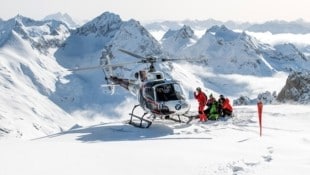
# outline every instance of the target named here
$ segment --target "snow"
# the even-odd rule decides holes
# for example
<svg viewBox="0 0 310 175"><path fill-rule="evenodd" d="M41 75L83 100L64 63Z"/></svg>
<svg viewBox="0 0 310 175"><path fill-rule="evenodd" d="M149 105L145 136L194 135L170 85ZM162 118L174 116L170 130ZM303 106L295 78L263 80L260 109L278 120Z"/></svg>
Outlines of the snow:
<svg viewBox="0 0 310 175"><path fill-rule="evenodd" d="M19 141L5 140L0 143L1 147L0 153L3 157L0 161L1 166L0 173L6 175L21 174L19 173L36 175L43 174L51 175L58 174L111 174L115 175L128 174L218 174L294 174L305 175L309 173L310 151L310 120L309 116L310 110L309 106L293 105L264 105L263 110L263 136L259 137L259 132L256 106L243 106L235 107L236 117L222 121L209 121L205 123L199 123L195 121L190 125L177 124L169 122L164 123L160 121L154 124L148 129L139 129L120 122L103 122L94 126L79 127L63 132L36 139Z"/></svg>

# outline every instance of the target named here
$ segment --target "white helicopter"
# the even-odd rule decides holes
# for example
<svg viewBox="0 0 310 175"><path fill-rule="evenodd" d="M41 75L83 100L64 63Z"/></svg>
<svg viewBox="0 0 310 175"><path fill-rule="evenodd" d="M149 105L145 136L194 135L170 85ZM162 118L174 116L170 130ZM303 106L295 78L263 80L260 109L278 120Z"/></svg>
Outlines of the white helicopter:
<svg viewBox="0 0 310 175"><path fill-rule="evenodd" d="M158 118L163 119L168 119L182 123L189 123L195 116L189 116L190 105L188 101L186 100L183 89L178 81L175 80L165 79L163 72L157 71L155 69L154 63L159 62L182 60L187 60L185 59L170 59L151 57L144 57L134 53L121 49L118 50L140 60L128 63L111 64L111 59L113 56L109 48L107 51L102 53L102 57L100 59L100 66L81 68L73 69L73 71L101 68L105 74L105 78L107 82L106 86L114 93L116 84L124 88L133 94L137 96L139 104L134 106L130 114L130 118L128 123L136 127L145 128L149 128L151 125L154 119ZM141 70L135 73L135 79L129 79L120 77L113 75L113 69L116 67L120 67L135 63L144 63L150 64L147 70ZM135 114L136 108L142 108L144 112L142 115Z"/></svg>

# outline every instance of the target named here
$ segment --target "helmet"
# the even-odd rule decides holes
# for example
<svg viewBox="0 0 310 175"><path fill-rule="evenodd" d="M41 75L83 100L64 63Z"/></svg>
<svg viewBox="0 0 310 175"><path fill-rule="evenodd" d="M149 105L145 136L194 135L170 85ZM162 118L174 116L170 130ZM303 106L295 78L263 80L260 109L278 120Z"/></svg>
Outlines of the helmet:
<svg viewBox="0 0 310 175"><path fill-rule="evenodd" d="M224 98L224 96L222 95L220 95L220 98Z"/></svg>
<svg viewBox="0 0 310 175"><path fill-rule="evenodd" d="M195 89L200 92L202 90L200 89L202 88L198 87Z"/></svg>

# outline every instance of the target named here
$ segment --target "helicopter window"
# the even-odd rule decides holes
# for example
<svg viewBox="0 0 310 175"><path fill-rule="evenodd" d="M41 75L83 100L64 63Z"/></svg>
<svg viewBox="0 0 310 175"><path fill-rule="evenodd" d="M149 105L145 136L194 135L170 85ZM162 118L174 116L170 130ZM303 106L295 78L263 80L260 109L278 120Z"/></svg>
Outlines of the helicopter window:
<svg viewBox="0 0 310 175"><path fill-rule="evenodd" d="M163 79L161 75L159 73L157 76L156 74L156 79Z"/></svg>
<svg viewBox="0 0 310 175"><path fill-rule="evenodd" d="M160 85L156 87L156 100L159 101L163 101L178 100L178 98L175 91L173 84L162 84L164 85Z"/></svg>
<svg viewBox="0 0 310 175"><path fill-rule="evenodd" d="M180 99L184 100L185 98L183 94L183 92L181 86L178 84L174 84L173 87L174 85L175 93L178 99Z"/></svg>
<svg viewBox="0 0 310 175"><path fill-rule="evenodd" d="M147 86L144 90L144 96L147 98L154 100L154 93L152 88L148 87Z"/></svg>

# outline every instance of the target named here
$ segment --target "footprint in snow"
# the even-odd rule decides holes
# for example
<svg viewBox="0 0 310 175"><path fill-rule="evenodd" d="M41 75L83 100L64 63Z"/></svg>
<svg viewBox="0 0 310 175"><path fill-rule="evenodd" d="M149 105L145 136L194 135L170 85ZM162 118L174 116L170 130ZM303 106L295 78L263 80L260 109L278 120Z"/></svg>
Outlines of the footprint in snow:
<svg viewBox="0 0 310 175"><path fill-rule="evenodd" d="M265 162L270 162L274 159L272 157L273 151L274 153L273 147L268 147L267 150L268 150L268 154L267 155L263 155L262 158L263 158Z"/></svg>

